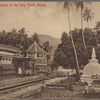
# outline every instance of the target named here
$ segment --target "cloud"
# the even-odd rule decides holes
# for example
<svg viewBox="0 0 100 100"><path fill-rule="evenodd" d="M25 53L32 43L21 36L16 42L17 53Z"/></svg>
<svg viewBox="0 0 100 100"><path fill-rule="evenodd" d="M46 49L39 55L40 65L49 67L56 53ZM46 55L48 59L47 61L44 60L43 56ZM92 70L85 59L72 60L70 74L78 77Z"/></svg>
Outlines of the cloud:
<svg viewBox="0 0 100 100"><path fill-rule="evenodd" d="M25 27L26 30L30 32L27 33L30 35L35 32L42 34L46 34L51 35L55 37L61 37L59 36L63 33L62 32L66 30L67 25L66 16L60 12L59 12L55 9L48 8L43 10L42 12L38 7L31 7L27 9L22 9L20 10L14 9L5 14L1 15L4 17L0 17L1 23L2 23L0 27L2 27L0 28L8 31L9 31L14 28L19 29L23 27Z"/></svg>
<svg viewBox="0 0 100 100"><path fill-rule="evenodd" d="M57 4L57 2L53 3L54 2L48 2L44 4L47 4L46 7L43 8L39 7L12 7L14 8L6 7L0 8L0 30L4 30L9 31L14 28L19 29L23 27L25 27L26 31L30 31L27 33L30 35L36 32L40 34L46 34L51 35L55 37L61 37L62 32L64 31L69 32L69 27L67 11L62 9L61 11L61 7L63 6L58 5L60 6L55 5ZM76 11L73 7L70 12L70 18L72 29L74 29L74 27L80 28L81 27L80 16L80 11ZM94 27L96 22L100 20L100 14L98 13L100 8L100 3L94 3L90 6L88 6L95 14L95 19L92 20L90 26L90 27ZM84 21L84 27L88 26L87 25L86 21L85 23Z"/></svg>

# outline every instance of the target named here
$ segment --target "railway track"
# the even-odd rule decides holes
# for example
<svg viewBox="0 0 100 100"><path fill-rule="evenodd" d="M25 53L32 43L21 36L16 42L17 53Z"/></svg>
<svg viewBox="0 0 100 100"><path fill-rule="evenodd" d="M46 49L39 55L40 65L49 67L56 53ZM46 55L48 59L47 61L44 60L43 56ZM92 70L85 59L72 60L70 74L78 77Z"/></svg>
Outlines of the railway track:
<svg viewBox="0 0 100 100"><path fill-rule="evenodd" d="M20 90L24 88L26 88L30 86L37 85L35 84L40 84L45 80L47 79L45 78L41 79L39 79L32 81L20 84L14 85L15 86L5 87L0 89L0 96L3 96L14 92Z"/></svg>

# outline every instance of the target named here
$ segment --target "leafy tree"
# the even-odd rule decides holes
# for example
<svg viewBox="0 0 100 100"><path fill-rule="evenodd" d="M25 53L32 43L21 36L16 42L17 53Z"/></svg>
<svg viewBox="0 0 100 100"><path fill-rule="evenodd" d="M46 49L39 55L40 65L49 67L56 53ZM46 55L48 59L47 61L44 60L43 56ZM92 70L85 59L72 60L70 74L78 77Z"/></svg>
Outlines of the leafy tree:
<svg viewBox="0 0 100 100"><path fill-rule="evenodd" d="M100 29L100 22L99 20L96 24L95 28L93 29L96 29L98 32Z"/></svg>
<svg viewBox="0 0 100 100"><path fill-rule="evenodd" d="M75 59L73 47L71 41L70 36L68 36L64 31L61 38L62 42L62 43L58 45L57 49L55 50L54 57L55 62L59 65L65 67L63 68L68 68L68 66L72 67L70 68L73 69L77 70L77 65ZM79 35L76 33L79 32L75 30L74 35L76 35L77 39L75 39L75 45L75 46L77 50L77 54L80 67L82 65L86 65L88 62L87 53L86 53L82 40L81 43L79 39L81 36L80 34L80 37L78 37ZM74 29L72 32L73 34ZM77 41L76 40L79 40L79 42ZM80 32L80 29L79 30ZM65 40L62 40L63 39Z"/></svg>
<svg viewBox="0 0 100 100"><path fill-rule="evenodd" d="M92 30L90 28L90 32L89 34L89 29L87 28L86 27L83 31L85 37L86 45L90 44L88 43L90 39L91 41L92 38Z"/></svg>
<svg viewBox="0 0 100 100"><path fill-rule="evenodd" d="M54 69L59 67L59 65L53 60L51 63L51 70L55 70Z"/></svg>
<svg viewBox="0 0 100 100"><path fill-rule="evenodd" d="M67 32L63 32L62 35L61 39L60 39L63 44L69 37L68 38L68 34L65 33Z"/></svg>
<svg viewBox="0 0 100 100"><path fill-rule="evenodd" d="M83 44L82 37L82 29L78 29L76 28L73 30L72 31L74 43L79 42Z"/></svg>
<svg viewBox="0 0 100 100"><path fill-rule="evenodd" d="M66 46L70 47L69 44L71 44L70 38L68 37L67 33L63 32L62 35L61 39L62 43L58 45L57 49L55 51L54 56L54 60L57 64L61 66L66 67L68 66L68 59L64 53L64 52L66 49L65 47L68 47ZM71 46L72 48L72 45ZM69 50L69 51L70 51L71 50ZM68 53L69 53L69 52L68 51ZM71 54L72 54L72 53L71 52ZM67 49L67 50L68 50L68 49Z"/></svg>
<svg viewBox="0 0 100 100"><path fill-rule="evenodd" d="M97 41L97 45L100 46L100 23L99 20L96 24L95 29L94 27L95 34L97 38L96 37Z"/></svg>

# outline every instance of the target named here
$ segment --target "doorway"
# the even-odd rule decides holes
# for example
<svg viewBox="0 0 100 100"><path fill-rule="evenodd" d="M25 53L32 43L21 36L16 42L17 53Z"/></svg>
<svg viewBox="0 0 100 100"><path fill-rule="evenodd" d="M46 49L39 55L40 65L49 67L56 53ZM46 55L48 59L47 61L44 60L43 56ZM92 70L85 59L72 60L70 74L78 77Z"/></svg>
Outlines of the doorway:
<svg viewBox="0 0 100 100"><path fill-rule="evenodd" d="M33 70L33 74L35 74L35 67L33 62L32 64Z"/></svg>

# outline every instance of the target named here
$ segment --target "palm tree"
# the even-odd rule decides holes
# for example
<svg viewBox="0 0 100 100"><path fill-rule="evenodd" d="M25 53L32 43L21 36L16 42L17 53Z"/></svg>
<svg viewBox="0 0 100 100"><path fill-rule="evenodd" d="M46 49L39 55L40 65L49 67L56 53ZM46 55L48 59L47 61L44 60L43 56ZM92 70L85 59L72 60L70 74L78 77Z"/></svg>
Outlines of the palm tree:
<svg viewBox="0 0 100 100"><path fill-rule="evenodd" d="M1 33L2 39L3 39L2 43L5 44L6 44L6 37L7 31L6 33L4 29Z"/></svg>
<svg viewBox="0 0 100 100"><path fill-rule="evenodd" d="M92 4L89 2L85 2L79 1L81 2L74 2L75 5L77 10L80 9L81 9L81 23L82 33L83 43L86 51L87 53L87 49L84 36L83 29L83 19L82 14L85 4L88 4L86 3Z"/></svg>
<svg viewBox="0 0 100 100"><path fill-rule="evenodd" d="M36 41L38 44L40 41L39 37L37 33L34 33L31 38L32 38L33 42Z"/></svg>
<svg viewBox="0 0 100 100"><path fill-rule="evenodd" d="M40 39L38 34L36 33L34 33L31 37L31 38L33 42L36 41L41 48L40 42Z"/></svg>
<svg viewBox="0 0 100 100"><path fill-rule="evenodd" d="M28 42L27 41L28 35L26 34L27 30L26 32L25 28L21 28L18 32L18 38L17 36L19 45L22 49L23 46L23 49L27 49L28 47Z"/></svg>
<svg viewBox="0 0 100 100"><path fill-rule="evenodd" d="M13 32L8 32L6 36L7 45L8 44L11 46L16 46L15 40L16 36L15 37L16 34L11 33Z"/></svg>
<svg viewBox="0 0 100 100"><path fill-rule="evenodd" d="M14 44L17 48L18 46L18 42L17 37L18 39L17 33L18 35L17 29L13 28L15 29L11 29L11 33L13 33L14 43L16 44Z"/></svg>
<svg viewBox="0 0 100 100"><path fill-rule="evenodd" d="M51 52L52 51L52 47L49 42L50 41L45 41L47 42L44 42L42 47L44 51L45 50L47 52Z"/></svg>
<svg viewBox="0 0 100 100"><path fill-rule="evenodd" d="M89 19L91 22L92 18L94 18L93 14L94 15L95 14L90 12L92 11L86 7L83 14L84 22L85 20L88 24L88 29L89 27Z"/></svg>
<svg viewBox="0 0 100 100"><path fill-rule="evenodd" d="M14 29L11 29L11 31L7 33L6 37L6 41L7 40L9 45L17 47L17 31L14 27Z"/></svg>
<svg viewBox="0 0 100 100"><path fill-rule="evenodd" d="M17 31L22 34L25 34L26 32L24 27L22 28L19 29L21 30Z"/></svg>
<svg viewBox="0 0 100 100"><path fill-rule="evenodd" d="M68 16L69 28L70 31L69 31L71 38L72 44L75 54L75 56L77 67L76 71L77 75L77 79L80 80L79 67L78 59L76 49L74 43L71 29L70 16L70 7L72 7L73 3L71 2L65 1L63 7L63 9L67 9L68 13Z"/></svg>

